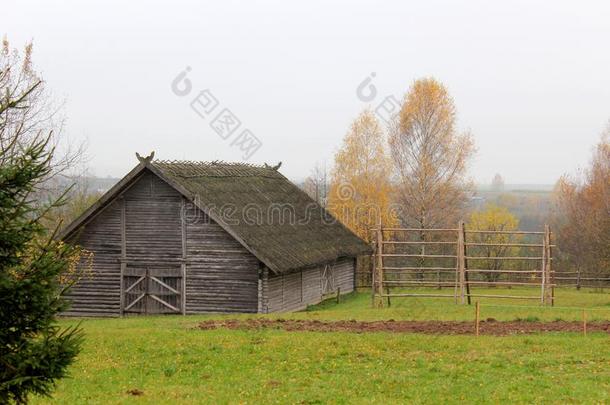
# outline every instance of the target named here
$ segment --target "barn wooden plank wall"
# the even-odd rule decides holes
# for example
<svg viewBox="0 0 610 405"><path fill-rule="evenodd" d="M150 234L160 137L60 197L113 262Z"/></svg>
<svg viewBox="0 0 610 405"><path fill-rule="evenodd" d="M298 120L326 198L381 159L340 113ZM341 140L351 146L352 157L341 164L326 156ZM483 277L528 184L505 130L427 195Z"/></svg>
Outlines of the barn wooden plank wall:
<svg viewBox="0 0 610 405"><path fill-rule="evenodd" d="M95 252L92 274L88 274L75 285L68 293L66 297L72 302L72 307L64 314L74 316L120 316L120 289L121 271L119 259L121 254L121 208L118 201L107 206L105 210L88 224L86 230L78 235L77 243L89 251Z"/></svg>
<svg viewBox="0 0 610 405"><path fill-rule="evenodd" d="M137 263L154 261L159 262L164 261L178 263L182 257L181 234L181 196L168 185L150 173L147 173L128 190L123 194L126 206L126 229L127 259L130 263Z"/></svg>
<svg viewBox="0 0 610 405"><path fill-rule="evenodd" d="M181 270L182 252L181 217L182 197L166 183L150 173L144 173L123 195L125 207L126 270L129 274L146 275L146 279L126 294L123 312L130 313L182 313L182 274ZM150 295L128 307L141 293L146 293ZM138 281L132 276L124 280L123 291L129 288L124 283Z"/></svg>
<svg viewBox="0 0 610 405"><path fill-rule="evenodd" d="M317 266L313 268L282 275L273 275L269 270L263 271L262 289L263 293L261 309L263 313L293 311L303 309L310 305L318 303L322 300L324 295L335 292L340 289L341 295L354 291L355 258L342 258L328 265L331 270L326 272L331 278L330 289L324 291L324 284L323 276L326 265Z"/></svg>
<svg viewBox="0 0 610 405"><path fill-rule="evenodd" d="M188 258L186 286L187 298L186 313L215 312L258 312L258 284L260 261L231 236L221 227L212 221L201 211L195 207L187 206L186 216L186 253Z"/></svg>

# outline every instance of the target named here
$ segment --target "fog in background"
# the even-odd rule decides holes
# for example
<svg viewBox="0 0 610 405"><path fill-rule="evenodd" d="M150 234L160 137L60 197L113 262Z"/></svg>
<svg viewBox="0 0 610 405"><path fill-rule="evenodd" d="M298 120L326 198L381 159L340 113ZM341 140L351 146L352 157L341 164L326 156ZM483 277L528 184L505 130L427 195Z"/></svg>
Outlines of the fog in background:
<svg viewBox="0 0 610 405"><path fill-rule="evenodd" d="M0 34L6 34L14 47L22 48L27 41L34 39L34 63L58 99L65 99L66 133L74 141L88 139L91 171L98 176L121 177L137 163L133 152L144 154L155 149L157 158L242 161L242 153L210 128L210 119L202 119L189 106L190 97L179 97L171 91L171 81L189 65L193 92L208 88L224 108L229 108L264 144L250 160L255 163L283 161L282 172L292 179L303 179L317 161L331 161L352 119L367 105L356 96L356 87L373 72L378 95L371 108L389 94L401 98L415 78L432 75L447 86L458 108L460 128L472 130L479 150L470 172L477 182L488 183L496 172L501 173L507 183L551 184L564 172L572 172L587 163L592 148L610 116L610 2L551 2L427 1L415 2L313 1L210 1L4 1L0 12Z"/></svg>

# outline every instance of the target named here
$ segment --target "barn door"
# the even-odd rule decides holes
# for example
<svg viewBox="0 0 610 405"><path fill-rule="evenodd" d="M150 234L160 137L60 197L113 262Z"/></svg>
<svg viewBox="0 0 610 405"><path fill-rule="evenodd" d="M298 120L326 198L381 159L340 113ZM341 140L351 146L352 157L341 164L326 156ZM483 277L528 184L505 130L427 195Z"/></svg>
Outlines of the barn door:
<svg viewBox="0 0 610 405"><path fill-rule="evenodd" d="M123 313L148 314L182 313L182 277L180 269L164 269L144 267L127 268L123 276Z"/></svg>
<svg viewBox="0 0 610 405"><path fill-rule="evenodd" d="M330 264L326 264L323 269L321 278L322 288L322 295L331 293L335 291L335 284L333 266Z"/></svg>

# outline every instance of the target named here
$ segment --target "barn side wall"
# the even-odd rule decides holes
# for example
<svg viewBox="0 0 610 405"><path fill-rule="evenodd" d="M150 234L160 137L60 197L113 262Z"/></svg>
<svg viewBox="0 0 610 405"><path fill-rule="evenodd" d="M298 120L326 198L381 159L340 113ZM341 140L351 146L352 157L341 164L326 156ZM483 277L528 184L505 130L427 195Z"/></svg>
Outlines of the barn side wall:
<svg viewBox="0 0 610 405"><path fill-rule="evenodd" d="M342 258L331 264L332 271L330 276L332 280L328 285L329 280L324 281L325 265L281 275L273 275L270 271L265 270L262 277L261 302L259 310L264 313L294 311L303 309L310 305L318 303L322 300L323 295L335 292L339 289L341 294L345 294L354 291L355 258ZM328 269L326 273L328 278Z"/></svg>

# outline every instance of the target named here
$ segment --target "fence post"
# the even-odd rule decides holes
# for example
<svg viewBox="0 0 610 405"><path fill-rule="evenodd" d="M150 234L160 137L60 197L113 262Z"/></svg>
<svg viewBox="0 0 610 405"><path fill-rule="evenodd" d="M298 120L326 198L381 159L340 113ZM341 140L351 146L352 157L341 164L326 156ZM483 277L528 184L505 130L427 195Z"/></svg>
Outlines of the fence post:
<svg viewBox="0 0 610 405"><path fill-rule="evenodd" d="M549 298L551 306L554 306L555 285L554 279L552 261L552 234L550 226L547 226L546 233L547 231L547 235L548 265L547 263L548 269L548 285L550 288L549 294Z"/></svg>
<svg viewBox="0 0 610 405"><path fill-rule="evenodd" d="M375 300L376 294L376 277L378 256L377 247L377 240L375 240L375 244L373 246L373 250L371 270L371 293L372 307L375 308L376 304ZM379 236L375 233L376 238Z"/></svg>
<svg viewBox="0 0 610 405"><path fill-rule="evenodd" d="M554 305L554 286L552 272L552 250L551 246L552 242L551 237L551 230L549 225L545 225L545 236L547 241L546 245L547 251L547 269L546 274L547 278L546 282L547 288L547 304Z"/></svg>
<svg viewBox="0 0 610 405"><path fill-rule="evenodd" d="M457 270L459 274L459 282L460 290L461 304L465 304L465 293L466 295L465 286L466 279L465 274L465 257L464 253L465 251L464 222L462 219L459 223L458 235L457 244Z"/></svg>
<svg viewBox="0 0 610 405"><path fill-rule="evenodd" d="M540 273L541 281L541 303L543 306L546 302L546 280L547 264L546 266L547 258L547 232L546 234L547 225L545 224L545 228L544 234L542 240L542 252L541 275Z"/></svg>
<svg viewBox="0 0 610 405"><path fill-rule="evenodd" d="M462 252L463 259L464 279L466 295L468 305L471 305L471 300L470 289L468 269L468 259L467 261L468 254L468 250L466 244L467 241L465 225L462 220L462 231L461 229L463 244L463 254Z"/></svg>
<svg viewBox="0 0 610 405"><path fill-rule="evenodd" d="M461 287L460 289L461 283L460 262L459 239L459 235L457 235L456 242L456 255L454 285L454 296L455 304L458 304L459 300L458 299L458 295L461 295Z"/></svg>
<svg viewBox="0 0 610 405"><path fill-rule="evenodd" d="M377 267L378 272L377 277L379 300L379 306L383 308L383 246L383 234L382 225L380 219L377 234L377 244L378 242L377 251L378 260Z"/></svg>

